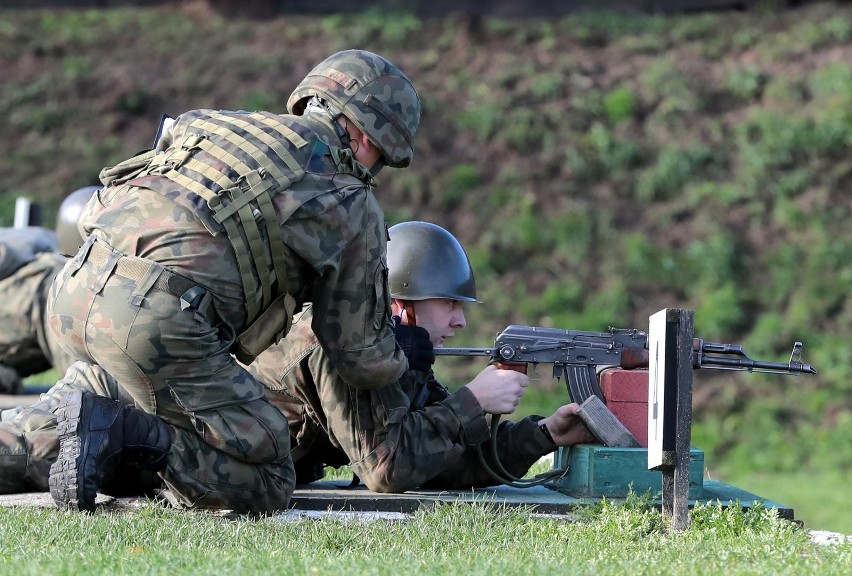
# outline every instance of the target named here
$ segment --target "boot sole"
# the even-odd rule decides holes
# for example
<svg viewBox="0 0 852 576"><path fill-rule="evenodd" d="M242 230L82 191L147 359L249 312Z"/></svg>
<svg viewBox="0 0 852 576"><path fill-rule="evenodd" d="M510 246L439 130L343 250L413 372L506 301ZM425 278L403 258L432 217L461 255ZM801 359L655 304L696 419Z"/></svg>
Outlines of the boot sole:
<svg viewBox="0 0 852 576"><path fill-rule="evenodd" d="M56 410L57 420L57 435L60 442L58 458L51 466L49 480L50 493L59 509L75 509L83 511L95 511L95 497L86 498L78 472L83 460L81 456L82 444L80 433L81 414L83 407L83 393L79 391L74 391L63 398Z"/></svg>

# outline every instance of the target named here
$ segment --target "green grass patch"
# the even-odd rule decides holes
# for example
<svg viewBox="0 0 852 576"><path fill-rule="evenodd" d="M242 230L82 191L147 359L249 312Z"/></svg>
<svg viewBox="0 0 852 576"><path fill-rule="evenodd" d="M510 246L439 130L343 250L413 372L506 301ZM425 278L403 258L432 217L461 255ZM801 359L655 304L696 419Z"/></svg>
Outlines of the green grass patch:
<svg viewBox="0 0 852 576"><path fill-rule="evenodd" d="M848 470L826 470L810 467L799 470L782 473L751 473L741 470L725 471L723 480L762 497L794 508L796 519L803 521L806 528L833 531L843 534L852 534L852 517L849 513L852 508L852 496L846 487L849 475Z"/></svg>
<svg viewBox="0 0 852 576"><path fill-rule="evenodd" d="M508 508L495 504L442 504L416 513L411 520L346 520L338 518L306 519L292 521L227 519L211 515L185 513L148 504L130 513L98 513L91 515L36 508L0 509L0 561L6 574L251 574L256 573L311 574L333 573L391 575L414 572L426 575L465 574L552 574L570 570L572 574L656 574L665 573L774 575L780 573L844 574L852 559L852 545L820 546L810 542L803 530L760 507L747 511L706 506L692 512L692 526L684 532L669 533L659 513L637 498L623 505L607 502L587 510L577 522L554 518L536 518L525 508Z"/></svg>

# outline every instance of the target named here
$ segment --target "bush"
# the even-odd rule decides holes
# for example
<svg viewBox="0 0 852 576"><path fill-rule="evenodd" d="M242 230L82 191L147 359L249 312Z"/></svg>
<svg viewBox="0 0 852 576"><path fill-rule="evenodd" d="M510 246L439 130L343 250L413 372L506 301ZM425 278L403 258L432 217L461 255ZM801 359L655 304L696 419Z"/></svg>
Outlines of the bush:
<svg viewBox="0 0 852 576"><path fill-rule="evenodd" d="M608 93L604 99L604 109L608 120L612 125L616 125L631 119L634 115L637 102L635 94L630 88L624 87L620 87Z"/></svg>
<svg viewBox="0 0 852 576"><path fill-rule="evenodd" d="M712 150L700 145L693 145L685 148L669 145L663 147L658 156L656 164L652 167L643 171L639 176L636 187L636 196L640 201L645 202L668 200L680 193L687 182L699 176L702 170L713 164L715 158Z"/></svg>

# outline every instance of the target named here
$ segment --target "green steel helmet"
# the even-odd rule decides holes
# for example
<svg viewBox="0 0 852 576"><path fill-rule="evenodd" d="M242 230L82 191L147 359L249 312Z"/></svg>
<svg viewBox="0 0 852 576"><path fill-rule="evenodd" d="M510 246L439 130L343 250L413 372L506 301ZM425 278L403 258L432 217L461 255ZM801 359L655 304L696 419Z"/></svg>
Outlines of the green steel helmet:
<svg viewBox="0 0 852 576"><path fill-rule="evenodd" d="M84 207L92 196L101 187L95 186L89 186L75 190L64 199L59 208L56 221L56 229L58 248L63 255L75 255L84 241L79 231L77 224Z"/></svg>
<svg viewBox="0 0 852 576"><path fill-rule="evenodd" d="M421 101L410 79L393 64L381 56L368 51L352 49L339 52L327 58L312 70L290 96L287 103L288 113L302 116L310 99L316 97L322 100L332 109L340 112L350 120L381 150L385 164L392 167L407 167L411 162L414 151L415 136L420 123L421 111Z"/></svg>
<svg viewBox="0 0 852 576"><path fill-rule="evenodd" d="M387 250L387 259L389 271L389 286L391 297L406 300L422 300L432 298L446 298L468 302L477 302L474 273L467 255L459 241L450 232L439 226L428 222L412 221L398 224L389 229L390 239Z"/></svg>

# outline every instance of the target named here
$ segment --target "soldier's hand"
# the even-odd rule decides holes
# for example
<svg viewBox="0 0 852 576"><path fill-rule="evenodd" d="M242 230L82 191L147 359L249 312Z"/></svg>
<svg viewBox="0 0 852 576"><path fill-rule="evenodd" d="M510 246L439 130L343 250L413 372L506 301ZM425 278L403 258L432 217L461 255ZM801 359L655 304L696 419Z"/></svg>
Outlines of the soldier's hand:
<svg viewBox="0 0 852 576"><path fill-rule="evenodd" d="M554 442L559 446L571 446L575 444L597 442L595 438L577 414L579 407L578 403L573 403L566 405L560 406L553 415L539 421L540 426L542 424L546 425L551 434Z"/></svg>
<svg viewBox="0 0 852 576"><path fill-rule="evenodd" d="M516 371L499 369L491 364L478 374L467 386L477 399L485 412L492 414L510 414L514 412L529 383L528 377L524 374Z"/></svg>
<svg viewBox="0 0 852 576"><path fill-rule="evenodd" d="M430 370L435 360L434 348L428 331L422 327L405 325L401 324L398 316L394 316L394 332L397 343L404 353L408 360L409 368L415 370L426 372Z"/></svg>

